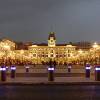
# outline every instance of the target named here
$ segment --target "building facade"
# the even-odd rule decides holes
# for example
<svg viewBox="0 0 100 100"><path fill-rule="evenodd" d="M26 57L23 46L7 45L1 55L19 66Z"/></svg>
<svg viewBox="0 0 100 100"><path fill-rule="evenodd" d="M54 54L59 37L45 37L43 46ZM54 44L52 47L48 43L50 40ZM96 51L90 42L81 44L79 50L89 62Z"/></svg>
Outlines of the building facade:
<svg viewBox="0 0 100 100"><path fill-rule="evenodd" d="M94 60L98 57L100 60L100 46L96 44L95 44L93 48L89 42L85 42L71 43L71 42L67 44L57 44L56 41L56 37L54 32L50 32L47 41L47 43L35 44L31 42L27 43L17 42L7 39L2 39L0 42L0 63L9 63L9 62L13 64L18 64L22 63L23 64L27 63L34 64L40 64L44 62L48 62L51 59L59 64L63 64L69 62L86 61L86 60L90 61Z"/></svg>
<svg viewBox="0 0 100 100"><path fill-rule="evenodd" d="M46 62L51 59L56 61L58 63L62 63L63 65L63 63L68 61L70 58L74 57L74 56L76 52L75 53L76 49L76 46L74 46L70 44L56 44L56 40L55 33L54 32L50 32L48 39L48 43L46 44L34 44L28 47L29 52L32 54L33 54L33 58L34 62L39 63L43 62L41 61Z"/></svg>

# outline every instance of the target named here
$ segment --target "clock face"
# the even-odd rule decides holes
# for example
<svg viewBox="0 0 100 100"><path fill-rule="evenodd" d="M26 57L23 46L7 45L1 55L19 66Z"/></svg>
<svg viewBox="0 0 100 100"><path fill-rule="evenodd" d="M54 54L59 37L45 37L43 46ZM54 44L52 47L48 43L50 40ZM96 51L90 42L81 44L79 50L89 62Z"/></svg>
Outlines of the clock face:
<svg viewBox="0 0 100 100"><path fill-rule="evenodd" d="M54 45L54 40L49 41L52 42L49 44Z"/></svg>
<svg viewBox="0 0 100 100"><path fill-rule="evenodd" d="M51 43L51 45L54 45L54 43Z"/></svg>
<svg viewBox="0 0 100 100"><path fill-rule="evenodd" d="M53 42L53 40L50 41Z"/></svg>

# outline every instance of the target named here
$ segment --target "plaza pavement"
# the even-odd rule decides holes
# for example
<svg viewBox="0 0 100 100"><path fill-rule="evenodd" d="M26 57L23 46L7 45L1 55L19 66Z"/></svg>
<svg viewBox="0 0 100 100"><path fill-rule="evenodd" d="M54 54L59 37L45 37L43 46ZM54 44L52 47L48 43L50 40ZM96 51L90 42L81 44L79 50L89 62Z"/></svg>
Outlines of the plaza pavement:
<svg viewBox="0 0 100 100"><path fill-rule="evenodd" d="M54 81L50 82L49 80L48 82L48 73L45 77L41 76L41 77L27 76L28 73L27 72L26 76L22 77L17 77L16 75L16 77L12 79L9 74L9 77L8 75L6 81L5 82L1 82L0 80L0 84L52 84L50 83L55 84L100 84L100 82L99 81L95 81L95 76L93 75L90 76L90 78L86 78L85 75L86 74L79 76L81 75L74 77L76 76L71 75L71 73L68 73L72 76L68 77L70 76L58 77L55 76L54 78Z"/></svg>
<svg viewBox="0 0 100 100"><path fill-rule="evenodd" d="M31 73L47 73L47 70L48 66L45 66L41 65L35 66L35 67L30 65L29 68L30 66L29 71ZM72 66L71 72L74 73L85 73L85 67L83 66ZM68 71L67 67L65 66L58 66L60 67L56 67L54 72L57 73L67 73ZM17 66L16 71L16 73L25 73L26 72L25 67L26 66ZM94 68L92 65L91 69L91 73L94 73ZM8 70L8 73L10 73L10 70Z"/></svg>
<svg viewBox="0 0 100 100"><path fill-rule="evenodd" d="M7 72L8 73L7 78L5 82L0 81L0 84L52 84L50 83L55 84L100 84L100 82L99 81L95 81L94 67L91 68L91 76L90 78L86 78L85 75L85 68L83 67L73 67L70 74L69 72L68 74L68 71L66 67L58 68L55 69L55 74L56 72L54 79L54 81L52 82L48 81L48 76L47 67L30 67L29 72L30 73L26 73L26 71L24 67L17 67L16 72L16 77L13 79L10 78L10 72L9 68ZM57 73L66 75L63 77L64 76L57 77L56 75ZM33 76L36 74L39 75L39 73L41 77L37 77ZM20 74L22 74L22 77L20 77ZM42 74L45 74L45 76L42 76ZM74 76L75 75L77 76Z"/></svg>
<svg viewBox="0 0 100 100"><path fill-rule="evenodd" d="M56 77L55 76L54 81L48 81L48 78L46 77L17 77L14 79L9 78L11 77L7 77L7 80L4 82L0 82L0 85L3 85L1 84L6 85L36 85L41 84L39 85L43 84L47 84L45 85L50 84L52 84L57 85L55 84L68 85L100 85L100 82L99 81L95 81L95 80L92 76L92 78L78 77Z"/></svg>

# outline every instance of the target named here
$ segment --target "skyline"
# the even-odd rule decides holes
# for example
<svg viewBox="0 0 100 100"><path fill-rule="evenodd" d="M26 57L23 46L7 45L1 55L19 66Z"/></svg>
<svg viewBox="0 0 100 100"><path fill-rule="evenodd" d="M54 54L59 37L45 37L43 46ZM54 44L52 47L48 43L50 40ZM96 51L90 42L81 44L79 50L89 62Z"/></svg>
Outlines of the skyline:
<svg viewBox="0 0 100 100"><path fill-rule="evenodd" d="M0 1L0 38L6 37L13 40L18 41L22 41L26 42L31 41L39 43L46 42L48 42L46 40L48 36L48 33L52 31L56 32L57 43L75 42L82 41L91 41L96 42L94 41L100 42L100 38L99 40L100 34L100 27L99 29L100 23L100 16L99 12L100 6L100 1L98 0L73 0L28 0L8 0L10 1L2 0L4 1Z"/></svg>
<svg viewBox="0 0 100 100"><path fill-rule="evenodd" d="M38 44L43 45L44 43L44 45L48 44L48 40L50 39L49 36L50 38L50 34L54 33L54 35L56 34L54 32L50 32L48 35L47 40L46 38L44 42L40 42L30 41L24 41L20 40L22 41L17 41L13 39L4 37L0 39L1 42L4 41L8 40L13 42L16 43L30 43L28 44L32 43L34 45L40 45ZM57 40L56 36L54 36L54 37L56 41L55 40L56 45L65 45L66 44L67 45L72 44L70 45L81 44L79 43L85 44L83 43L94 45L94 44L98 44L99 46L100 42L94 41L95 42L87 41L77 41L75 42L69 41L62 43L58 43Z"/></svg>

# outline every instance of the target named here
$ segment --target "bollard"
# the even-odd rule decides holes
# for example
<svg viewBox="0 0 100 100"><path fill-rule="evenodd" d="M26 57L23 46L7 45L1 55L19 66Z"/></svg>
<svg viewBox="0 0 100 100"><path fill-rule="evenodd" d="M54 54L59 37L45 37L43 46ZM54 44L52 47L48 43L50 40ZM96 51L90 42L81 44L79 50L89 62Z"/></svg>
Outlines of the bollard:
<svg viewBox="0 0 100 100"><path fill-rule="evenodd" d="M6 71L8 71L9 67L7 65L6 67Z"/></svg>
<svg viewBox="0 0 100 100"><path fill-rule="evenodd" d="M69 74L71 71L71 67L72 66L68 65L68 70Z"/></svg>
<svg viewBox="0 0 100 100"><path fill-rule="evenodd" d="M6 67L5 66L1 66L0 70L1 72L1 81L6 81Z"/></svg>
<svg viewBox="0 0 100 100"><path fill-rule="evenodd" d="M11 78L15 78L16 71L16 67L15 66L11 66Z"/></svg>
<svg viewBox="0 0 100 100"><path fill-rule="evenodd" d="M48 69L48 81L54 81L54 67L51 68L50 66Z"/></svg>
<svg viewBox="0 0 100 100"><path fill-rule="evenodd" d="M95 67L95 79L96 81L100 81L100 65L96 66Z"/></svg>
<svg viewBox="0 0 100 100"><path fill-rule="evenodd" d="M29 68L31 67L27 66L25 68L27 73L28 71L29 73Z"/></svg>
<svg viewBox="0 0 100 100"><path fill-rule="evenodd" d="M88 64L87 63L85 68L86 72L86 78L90 78L90 72L91 66Z"/></svg>

